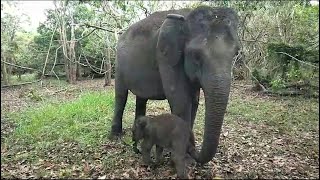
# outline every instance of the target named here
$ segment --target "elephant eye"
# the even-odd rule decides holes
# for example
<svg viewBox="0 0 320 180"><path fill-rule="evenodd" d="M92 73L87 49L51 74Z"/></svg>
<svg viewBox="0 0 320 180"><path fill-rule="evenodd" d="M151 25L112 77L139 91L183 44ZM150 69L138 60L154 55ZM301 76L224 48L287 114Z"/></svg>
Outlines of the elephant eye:
<svg viewBox="0 0 320 180"><path fill-rule="evenodd" d="M200 59L200 53L199 52L195 52L194 54L194 58L198 60Z"/></svg>
<svg viewBox="0 0 320 180"><path fill-rule="evenodd" d="M193 52L193 56L194 60L197 65L200 65L201 61L201 57L202 57L200 52L196 51L197 52Z"/></svg>

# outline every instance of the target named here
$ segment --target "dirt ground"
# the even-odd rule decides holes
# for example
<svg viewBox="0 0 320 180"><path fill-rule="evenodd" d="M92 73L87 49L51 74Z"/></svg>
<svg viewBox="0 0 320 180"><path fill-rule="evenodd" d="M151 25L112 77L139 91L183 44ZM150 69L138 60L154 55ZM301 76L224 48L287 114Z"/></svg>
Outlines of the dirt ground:
<svg viewBox="0 0 320 180"><path fill-rule="evenodd" d="M297 135L282 133L275 129L263 123L244 120L242 117L233 117L231 121L224 123L221 135L219 149L214 159L206 165L200 167L194 163L189 165L189 177L194 178L261 178L266 179L281 178L304 178L308 179L319 178L319 131L302 132ZM112 87L103 87L103 80L85 80L75 85L68 85L68 90L64 89L64 85L59 85L53 84L49 81L45 82L43 88L32 85L28 85L20 87L1 89L1 140L14 131L14 125L6 120L6 114L12 112L18 112L30 106L36 106L39 102L36 98L47 97L54 98L58 101L74 100L81 92L90 90L97 91L113 90ZM155 170L148 167L141 166L141 156L125 151L129 148L121 142L109 142L98 148L99 150L93 153L100 157L112 153L125 155L121 158L116 160L113 169L102 167L103 162L95 160L88 163L82 163L83 167L79 167L72 170L70 177L75 178L80 177L101 178L175 178L174 173L171 167L166 165L160 167ZM44 167L53 172L49 177L65 177L58 173L60 168L54 168L52 163L46 167L43 162L42 165L37 165L5 164L1 163L1 171L9 175L5 177L31 178L40 177L32 172L37 172L36 168ZM232 86L231 101L233 97L242 98L247 100L259 98L270 99L274 98L250 91L250 85L244 82L234 82ZM58 145L61 149L61 153L69 154L69 151L79 152L77 143ZM1 156L5 156L7 150L1 146ZM71 162L66 162L65 167L74 168ZM198 137L196 144L200 149L201 143ZM202 94L200 104L204 102ZM165 110L161 109L156 113L160 113ZM33 93L37 91L37 96ZM59 167L63 166L55 164Z"/></svg>

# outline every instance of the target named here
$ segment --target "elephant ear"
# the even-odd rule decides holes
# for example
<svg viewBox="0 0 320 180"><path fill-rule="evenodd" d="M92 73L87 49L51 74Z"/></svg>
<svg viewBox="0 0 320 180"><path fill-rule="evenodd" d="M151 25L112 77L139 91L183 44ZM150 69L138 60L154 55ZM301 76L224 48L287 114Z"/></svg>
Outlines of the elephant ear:
<svg viewBox="0 0 320 180"><path fill-rule="evenodd" d="M176 14L168 14L166 19L164 21L160 28L159 33L157 44L157 58L159 63L165 63L174 66L183 58L184 47L185 43L186 31L186 27L185 23L184 16Z"/></svg>

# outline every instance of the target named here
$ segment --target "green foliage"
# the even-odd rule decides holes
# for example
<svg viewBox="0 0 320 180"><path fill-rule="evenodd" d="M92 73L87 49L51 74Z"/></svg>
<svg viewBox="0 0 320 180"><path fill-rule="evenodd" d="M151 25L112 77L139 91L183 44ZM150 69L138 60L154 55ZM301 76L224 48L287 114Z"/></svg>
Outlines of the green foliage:
<svg viewBox="0 0 320 180"><path fill-rule="evenodd" d="M292 68L291 67L287 73L287 77L289 82L297 82L303 78L302 73L299 69Z"/></svg>
<svg viewBox="0 0 320 180"><path fill-rule="evenodd" d="M244 61L250 69L260 70L253 73L261 80L263 84L270 84L272 80L276 80L280 76L286 83L314 77L317 73L308 70L300 62L292 60L289 56L275 52L282 52L287 53L302 61L319 64L319 55L318 51L319 43L318 27L319 23L319 6L311 6L308 1L215 1L205 2L201 1L189 3L179 2L139 1L82 1L81 2L71 1L67 2L66 28L68 39L70 39L71 15L74 19L75 27L75 37L79 40L76 44L75 48L77 59L86 66L84 71L96 74L100 71L104 59L109 59L114 66L116 51L116 44L119 37L115 32L122 32L132 24L156 11L177 8L189 7L193 8L200 5L206 5L218 7L231 7L237 10L240 17L239 35L243 48ZM37 28L37 34L29 33L22 30L13 31L15 26L19 27L19 17L8 14L1 18L2 35L3 50L11 57L15 60L17 64L42 70L47 54L52 34L58 23L56 11L50 9L46 11L47 20ZM62 48L58 49L60 46L60 33L58 29L54 34L52 45L49 52L47 69L45 73L50 73L57 52L57 63L64 63ZM64 66L56 66L54 70L60 75L64 75ZM13 41L9 41L10 33L14 35ZM243 69L239 69L238 72L245 74ZM95 29L94 26L102 28ZM93 70L89 67L94 66ZM87 26L89 23L92 27Z"/></svg>
<svg viewBox="0 0 320 180"><path fill-rule="evenodd" d="M302 80L306 80L310 77L306 71L303 67L304 64L300 65L302 63L298 61L303 61L309 63L313 63L319 61L319 54L313 51L307 49L301 45L293 46L288 45L284 43L269 43L267 47L268 52L269 56L267 59L269 60L268 64L269 72L273 79L271 83L271 86L276 89L282 88L285 83L291 83L289 82L295 83ZM281 78L278 77L279 74L281 74ZM273 68L277 66L279 68Z"/></svg>
<svg viewBox="0 0 320 180"><path fill-rule="evenodd" d="M15 40L17 29L21 28L20 27L21 20L18 14L13 13L9 10L7 9L14 8L15 8L15 3L12 4L8 2L1 2L2 9L1 16L1 53L3 53L8 57L12 57L14 56L14 52L18 49L18 44L16 40Z"/></svg>
<svg viewBox="0 0 320 180"><path fill-rule="evenodd" d="M295 12L294 15L293 20L296 26L295 27L293 36L297 37L294 39L297 44L302 44L304 45L311 50L316 49L318 52L318 47L315 43L319 43L319 6L304 6L300 4L298 4L294 6L293 11Z"/></svg>
<svg viewBox="0 0 320 180"><path fill-rule="evenodd" d="M271 87L273 90L277 90L281 89L285 87L285 81L283 79L279 78L277 79L275 79L270 82L271 86Z"/></svg>
<svg viewBox="0 0 320 180"><path fill-rule="evenodd" d="M308 62L318 62L319 60L319 53L313 50L308 50L302 45L291 46L287 44L283 43L269 43L267 47L267 50L270 55L278 59L278 60L281 65L288 64L290 63L291 59L291 57L287 55L279 53L279 52L286 53L300 60L302 60Z"/></svg>
<svg viewBox="0 0 320 180"><path fill-rule="evenodd" d="M18 43L19 41L19 46L17 50L15 51L16 57L16 64L20 65L21 66L28 67L41 70L39 69L42 67L40 62L38 60L38 54L36 50L36 45L33 40L34 40L35 34L30 32L18 32L16 39ZM27 71L19 68L18 69L17 67L16 71ZM31 69L30 71L28 70L27 72L31 72Z"/></svg>

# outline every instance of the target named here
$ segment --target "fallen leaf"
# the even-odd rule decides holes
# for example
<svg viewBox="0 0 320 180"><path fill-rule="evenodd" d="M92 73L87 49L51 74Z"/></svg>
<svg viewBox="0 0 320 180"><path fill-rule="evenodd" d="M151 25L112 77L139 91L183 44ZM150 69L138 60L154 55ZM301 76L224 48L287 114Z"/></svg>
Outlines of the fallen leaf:
<svg viewBox="0 0 320 180"><path fill-rule="evenodd" d="M98 177L98 179L106 179L106 175Z"/></svg>
<svg viewBox="0 0 320 180"><path fill-rule="evenodd" d="M88 174L90 171L90 167L88 163L86 162L85 162L83 171L84 171L85 174Z"/></svg>
<svg viewBox="0 0 320 180"><path fill-rule="evenodd" d="M128 179L130 176L128 172L124 172L126 173L123 173L123 176Z"/></svg>

